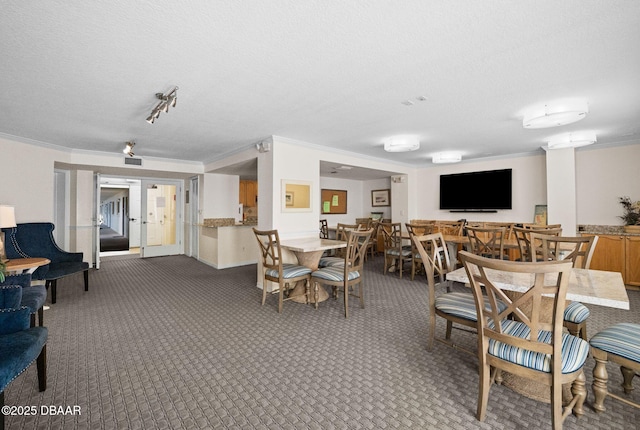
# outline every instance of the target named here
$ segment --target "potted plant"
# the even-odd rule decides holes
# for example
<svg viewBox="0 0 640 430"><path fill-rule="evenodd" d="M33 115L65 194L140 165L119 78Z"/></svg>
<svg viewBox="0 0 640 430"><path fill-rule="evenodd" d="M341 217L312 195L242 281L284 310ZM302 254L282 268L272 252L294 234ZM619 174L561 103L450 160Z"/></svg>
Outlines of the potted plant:
<svg viewBox="0 0 640 430"><path fill-rule="evenodd" d="M623 216L620 216L624 223L624 231L630 233L640 233L640 201L633 202L628 196L624 196L619 198L620 204L624 207L624 212Z"/></svg>

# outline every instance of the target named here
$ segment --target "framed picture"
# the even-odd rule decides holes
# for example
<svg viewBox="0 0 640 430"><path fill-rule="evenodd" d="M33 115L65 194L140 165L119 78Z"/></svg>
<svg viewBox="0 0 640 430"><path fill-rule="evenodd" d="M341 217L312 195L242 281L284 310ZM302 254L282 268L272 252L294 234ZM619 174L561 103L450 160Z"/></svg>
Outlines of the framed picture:
<svg viewBox="0 0 640 430"><path fill-rule="evenodd" d="M281 182L281 207L283 212L312 212L312 208L311 203L312 195L311 191L312 187L312 183L308 181L287 180L283 179Z"/></svg>
<svg viewBox="0 0 640 430"><path fill-rule="evenodd" d="M381 190L372 190L372 206L375 207L390 206L390 189L385 189Z"/></svg>
<svg viewBox="0 0 640 430"><path fill-rule="evenodd" d="M532 221L536 224L545 225L547 225L547 205L535 205L534 220Z"/></svg>
<svg viewBox="0 0 640 430"><path fill-rule="evenodd" d="M294 205L294 192L292 191L287 191L289 192L285 192L285 205L288 207L293 207Z"/></svg>

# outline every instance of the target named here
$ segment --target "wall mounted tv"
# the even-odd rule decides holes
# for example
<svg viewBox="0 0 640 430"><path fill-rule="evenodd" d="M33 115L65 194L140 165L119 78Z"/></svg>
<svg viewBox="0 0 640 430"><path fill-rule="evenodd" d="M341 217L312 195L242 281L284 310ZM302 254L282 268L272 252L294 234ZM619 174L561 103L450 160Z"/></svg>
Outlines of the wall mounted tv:
<svg viewBox="0 0 640 430"><path fill-rule="evenodd" d="M504 169L500 170L482 171L443 175L440 176L440 209L444 210L468 212L481 211L494 211L500 209L512 209L512 169Z"/></svg>

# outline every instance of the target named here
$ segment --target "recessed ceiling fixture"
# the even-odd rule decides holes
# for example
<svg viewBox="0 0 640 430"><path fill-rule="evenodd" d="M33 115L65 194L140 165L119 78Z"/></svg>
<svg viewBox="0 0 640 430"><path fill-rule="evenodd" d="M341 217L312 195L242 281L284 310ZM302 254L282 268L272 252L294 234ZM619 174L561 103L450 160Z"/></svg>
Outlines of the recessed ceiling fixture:
<svg viewBox="0 0 640 430"><path fill-rule="evenodd" d="M124 150L123 148L123 153L132 157L135 155L133 151L133 147L135 146L135 142L131 141L128 142L127 141Z"/></svg>
<svg viewBox="0 0 640 430"><path fill-rule="evenodd" d="M574 148L589 145L598 141L594 131L584 131L582 132L578 132L566 133L549 139L548 144L548 149Z"/></svg>
<svg viewBox="0 0 640 430"><path fill-rule="evenodd" d="M417 136L410 136L404 135L402 136L396 136L390 137L384 140L384 150L388 152L403 152L414 151L420 148L420 144L419 140Z"/></svg>
<svg viewBox="0 0 640 430"><path fill-rule="evenodd" d="M432 162L436 164L453 163L460 162L462 158L461 154L457 152L442 152L434 154L432 158Z"/></svg>
<svg viewBox="0 0 640 430"><path fill-rule="evenodd" d="M147 123L153 124L160 114L160 112L168 113L170 107L175 107L177 102L177 94L178 86L174 86L174 88L166 94L162 93L156 93L156 98L160 99L160 101L153 109L150 114L146 119Z"/></svg>
<svg viewBox="0 0 640 430"><path fill-rule="evenodd" d="M523 122L523 127L529 129L546 128L567 125L578 121L586 117L588 110L588 103L580 101L551 103L531 109L524 115Z"/></svg>

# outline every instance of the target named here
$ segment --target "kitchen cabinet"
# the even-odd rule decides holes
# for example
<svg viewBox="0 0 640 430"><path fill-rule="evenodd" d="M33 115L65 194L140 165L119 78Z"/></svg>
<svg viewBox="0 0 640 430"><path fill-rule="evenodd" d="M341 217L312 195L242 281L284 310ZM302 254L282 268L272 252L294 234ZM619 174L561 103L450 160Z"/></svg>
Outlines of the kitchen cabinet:
<svg viewBox="0 0 640 430"><path fill-rule="evenodd" d="M595 249L591 263L590 268L596 270L601 270L621 272L625 285L640 288L640 236L634 235L629 235L620 234L616 235L600 235ZM582 234L585 236L592 236L595 234Z"/></svg>
<svg viewBox="0 0 640 430"><path fill-rule="evenodd" d="M244 207L255 207L257 204L257 194L258 188L257 181L247 180L240 180L239 189L239 203L243 204Z"/></svg>

